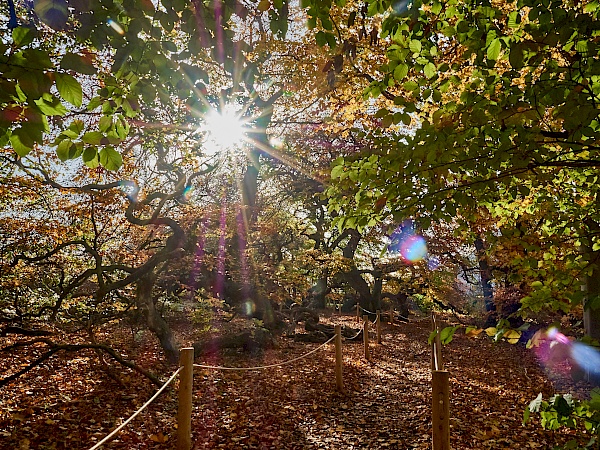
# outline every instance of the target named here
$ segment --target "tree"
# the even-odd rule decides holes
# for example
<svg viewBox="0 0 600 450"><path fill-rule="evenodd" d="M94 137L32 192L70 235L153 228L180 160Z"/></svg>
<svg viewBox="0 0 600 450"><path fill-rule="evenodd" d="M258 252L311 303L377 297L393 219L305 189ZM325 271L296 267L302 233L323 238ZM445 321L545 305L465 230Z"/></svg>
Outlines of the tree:
<svg viewBox="0 0 600 450"><path fill-rule="evenodd" d="M260 285L243 261L247 251L242 243L255 232L261 164L273 151L267 134L277 102L284 97L284 87L298 72L275 77L271 70L285 55L272 50L287 32L289 9L287 2L253 5L234 2L161 2L100 0L91 4L38 1L33 9L22 3L4 5L11 20L0 60L2 79L0 142L11 183L34 184L38 190L52 188L57 204L43 203L28 226L44 237L35 247L24 240L6 246L7 277L17 277L21 265L38 274L42 264L56 268L46 296L53 318L63 318L72 301L83 310L77 319L97 326L133 307L142 311L150 328L156 333L169 360L177 358L177 341L156 305L171 289L169 283L188 284L191 291L201 286L222 299L226 294L236 303L253 300L261 317L273 317L270 302L259 291ZM231 105L243 119L248 136L247 155L226 152L210 155L202 125L210 112L222 113ZM202 274L195 274L198 239L208 238L201 226L214 228L212 252ZM203 285L172 279L173 266L181 265ZM7 231L24 217L6 203ZM69 208L69 219L84 231L77 237L61 219L62 208ZM223 262L225 252L237 258L237 262ZM231 204L232 208L214 208L214 204ZM75 161L67 170L60 162ZM249 44L239 38L250 33ZM54 229L44 229L44 218ZM34 201L41 202L42 195L36 194ZM42 308L35 313L41 315L49 308Z"/></svg>
<svg viewBox="0 0 600 450"><path fill-rule="evenodd" d="M365 157L335 161L332 173L335 183L328 193L332 198L332 210L344 211L339 220L346 226L365 227L390 215L396 218L419 217L425 225L432 220L449 220L458 213L468 223L481 207L506 228L515 227L523 215L536 214L546 250L558 241L568 249L558 263L551 252L545 260L553 269L567 268L566 276L549 276L532 285L552 305L552 295L566 290L572 306L582 301L582 294L573 282L572 274L577 271L579 280L597 274L596 252L599 246L596 225L599 219L597 182L599 123L598 97L600 90L598 75L597 19L599 12L595 2L548 2L521 0L513 2L414 1L403 14L394 14L390 2L369 2L371 14L383 13L382 37L388 39L388 60L380 68L381 76L370 85L370 94L392 97L397 107L378 112L390 125L407 113L415 125L413 134L404 134L400 140L394 131L369 134L374 143ZM598 329L595 284L588 284L586 304L594 329Z"/></svg>

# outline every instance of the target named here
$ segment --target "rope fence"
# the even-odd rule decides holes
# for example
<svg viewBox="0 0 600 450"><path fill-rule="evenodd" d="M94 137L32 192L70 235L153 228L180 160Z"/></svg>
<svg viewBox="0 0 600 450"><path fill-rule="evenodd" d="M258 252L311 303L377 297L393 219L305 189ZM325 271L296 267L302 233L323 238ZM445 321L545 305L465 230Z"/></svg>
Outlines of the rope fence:
<svg viewBox="0 0 600 450"><path fill-rule="evenodd" d="M128 424L157 398L175 378L181 371L184 367L179 367L173 374L157 392L143 405L133 414L118 427L114 430L108 435L99 442L89 449L91 450L95 450L97 449L110 440Z"/></svg>
<svg viewBox="0 0 600 450"><path fill-rule="evenodd" d="M242 367L231 367L214 365L198 364L194 363L194 348L184 348L180 350L180 366L151 398L120 425L88 450L96 450L113 438L156 399L179 374L177 424L177 437L176 450L190 450L192 446L191 420L193 399L193 367L204 369L234 371L264 370L271 368L285 366L305 358L321 350L333 341L335 345L335 367L336 389L344 393L342 344L341 325L334 325L334 335L325 342L314 349L302 355L282 362L260 366ZM363 315L363 328L354 337L348 339L355 339L362 331L364 342L365 360L371 361L369 334L369 328L371 324L376 327L377 343L381 344L381 311L379 310L375 313L371 313L363 309L365 312L377 315L376 321L371 322L367 315ZM435 446L433 450L439 450Z"/></svg>
<svg viewBox="0 0 600 450"><path fill-rule="evenodd" d="M245 367L235 367L217 366L197 364L193 364L194 367L202 368L206 369L225 370L237 371L256 370L261 370L276 367L287 365L297 361L303 359L316 352L334 340L336 336L335 335L329 339L318 347L305 354L295 358L285 361L278 363L263 366Z"/></svg>

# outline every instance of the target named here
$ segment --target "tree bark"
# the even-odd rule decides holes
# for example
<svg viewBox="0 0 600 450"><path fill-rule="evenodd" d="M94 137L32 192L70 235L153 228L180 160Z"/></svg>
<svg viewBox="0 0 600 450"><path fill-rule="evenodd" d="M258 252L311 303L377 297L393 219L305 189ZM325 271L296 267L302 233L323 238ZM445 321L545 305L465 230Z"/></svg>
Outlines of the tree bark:
<svg viewBox="0 0 600 450"><path fill-rule="evenodd" d="M492 275L487 256L485 253L485 246L483 241L480 236L477 236L474 243L476 250L480 272L481 285L484 299L484 304L486 312L496 312L496 307L494 301L494 293L492 283Z"/></svg>
<svg viewBox="0 0 600 450"><path fill-rule="evenodd" d="M586 298L584 304L584 327L587 335L595 339L600 340L600 251L594 251L588 246L583 250L587 253L589 261L592 267L592 272L587 275L585 282ZM589 229L590 235L595 235L600 234L600 224L594 221L589 220L587 223Z"/></svg>
<svg viewBox="0 0 600 450"><path fill-rule="evenodd" d="M156 277L155 273L149 273L142 277L137 282L136 297L137 303L137 307L141 309L146 319L148 327L158 338L168 361L172 363L177 363L179 355L179 348L176 342L173 334L168 324L156 309L152 293Z"/></svg>

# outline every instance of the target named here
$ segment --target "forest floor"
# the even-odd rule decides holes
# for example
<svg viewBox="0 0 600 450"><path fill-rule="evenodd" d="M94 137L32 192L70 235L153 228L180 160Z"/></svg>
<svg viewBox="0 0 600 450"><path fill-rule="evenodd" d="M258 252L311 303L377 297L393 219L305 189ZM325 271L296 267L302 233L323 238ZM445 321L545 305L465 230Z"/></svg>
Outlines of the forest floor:
<svg viewBox="0 0 600 450"><path fill-rule="evenodd" d="M251 371L195 370L192 426L194 449L431 449L430 348L427 343L431 322L425 318L417 318L408 323L382 326L382 345L371 344L372 362L365 361L362 343L343 343L345 394L335 392L334 344L327 344L308 357L280 367ZM157 389L148 379L105 358L108 365L100 363L96 352L87 349L76 354L62 352L0 389L0 449L20 450L37 449L89 449L142 405ZM523 410L541 392L546 396L567 390L586 391L587 385L574 385L540 367L534 354L522 346L491 342L484 334L471 339L458 332L453 341L443 349L446 368L450 374L451 448L459 449L548 449L574 438L587 442L586 435L572 431L543 431L536 418L523 427ZM176 383L168 389L103 449L172 449L176 440ZM132 333L126 328L106 329L101 339L112 344L122 354L166 380L175 368L164 363L156 342L149 332ZM282 337L275 348L252 354L233 351L222 351L209 358L196 358L198 364L233 366L262 366L290 360L317 348L320 344L302 343ZM39 343L34 349L5 352L0 359L0 378L15 372L43 353L45 346ZM322 321L358 327L353 316L328 315ZM182 343L189 344L195 337L190 328L175 325ZM13 338L0 338L1 349L15 342ZM107 366L112 366L112 376L108 376Z"/></svg>

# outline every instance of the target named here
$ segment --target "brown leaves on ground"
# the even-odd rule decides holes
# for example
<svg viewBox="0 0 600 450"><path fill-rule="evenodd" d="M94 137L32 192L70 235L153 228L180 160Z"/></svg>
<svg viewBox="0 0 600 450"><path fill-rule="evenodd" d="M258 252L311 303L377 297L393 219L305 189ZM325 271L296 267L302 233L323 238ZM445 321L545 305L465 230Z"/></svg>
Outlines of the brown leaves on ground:
<svg viewBox="0 0 600 450"><path fill-rule="evenodd" d="M345 394L335 392L334 347L330 343L309 357L284 366L258 371L221 371L195 369L192 425L194 449L427 449L431 447L430 349L427 343L429 320L393 325L383 325L383 345L371 344L372 362L364 361L362 343L345 343L343 347ZM75 354L60 354L0 390L0 449L88 449L126 419L153 394L156 386L127 369L113 367L111 378L92 350ZM573 438L586 438L573 432L551 432L542 430L536 422L522 426L523 410L538 393L552 394L554 387L528 350L503 343L493 344L484 336L470 338L458 333L451 344L443 349L446 368L450 371L451 407L451 446L455 449L547 449ZM163 394L103 449L171 449L176 439L176 384ZM195 363L236 367L266 365L292 359L316 348L319 344L302 344L282 337L277 348L258 355L228 351ZM147 332L135 342L124 333L112 332L113 343L124 355L167 379L174 369L163 364L153 339ZM13 373L43 352L43 347L5 356L0 363L3 376ZM353 318L332 316L329 321L351 325ZM11 343L5 338L2 347Z"/></svg>

